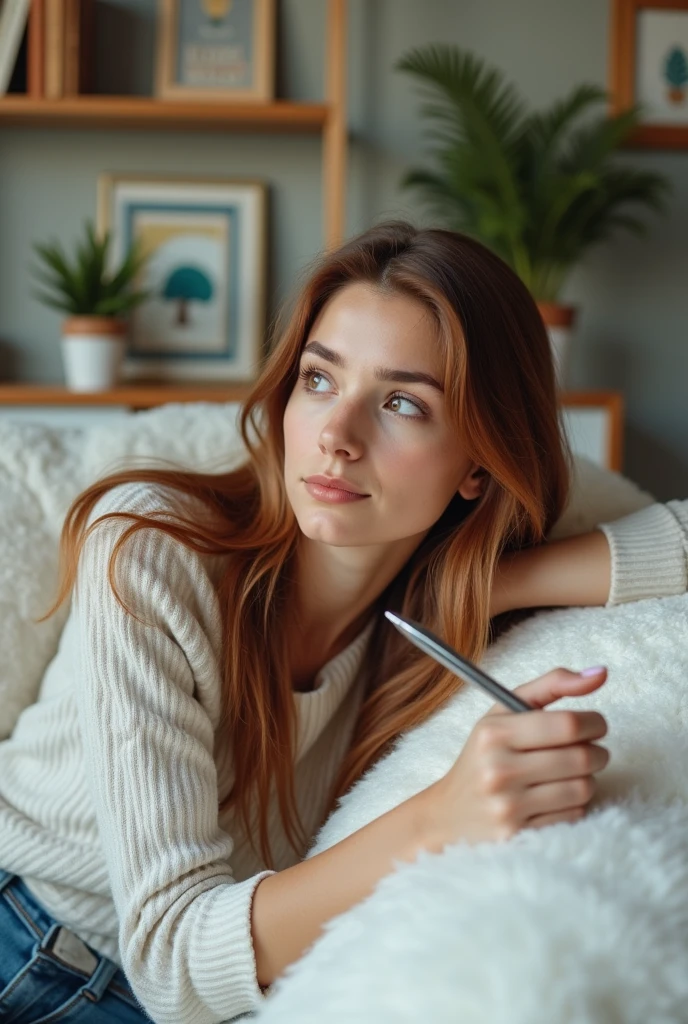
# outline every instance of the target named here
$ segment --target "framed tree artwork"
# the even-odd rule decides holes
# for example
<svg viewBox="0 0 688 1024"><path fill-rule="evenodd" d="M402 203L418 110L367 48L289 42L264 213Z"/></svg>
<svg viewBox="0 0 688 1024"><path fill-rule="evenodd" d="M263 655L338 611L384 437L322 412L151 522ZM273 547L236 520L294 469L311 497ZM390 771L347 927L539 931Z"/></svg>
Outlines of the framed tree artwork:
<svg viewBox="0 0 688 1024"><path fill-rule="evenodd" d="M138 241L149 258L135 286L149 292L149 298L134 311L130 319L129 344L123 370L125 380L185 381L202 380L249 381L255 378L262 357L265 320L266 188L258 181L214 179L166 179L103 174L98 183L98 230L111 230L110 258L114 267L131 244Z"/></svg>
<svg viewBox="0 0 688 1024"><path fill-rule="evenodd" d="M618 113L636 104L641 106L641 123L631 140L632 145L662 148L688 148L688 0L612 0L610 81L609 86L612 96L613 112Z"/></svg>
<svg viewBox="0 0 688 1024"><path fill-rule="evenodd" d="M210 100L252 102L270 102L274 96L275 24L275 0L158 0L158 28L157 95L164 99Z"/></svg>

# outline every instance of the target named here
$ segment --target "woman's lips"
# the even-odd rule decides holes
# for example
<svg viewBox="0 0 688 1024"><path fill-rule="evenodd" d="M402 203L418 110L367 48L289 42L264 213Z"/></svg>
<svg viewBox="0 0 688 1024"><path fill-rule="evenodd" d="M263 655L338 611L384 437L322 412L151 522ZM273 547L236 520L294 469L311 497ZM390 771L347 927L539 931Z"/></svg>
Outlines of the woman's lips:
<svg viewBox="0 0 688 1024"><path fill-rule="evenodd" d="M338 488L328 486L318 483L304 481L306 489L310 495L316 499L328 503L343 503L364 500L368 495L356 493Z"/></svg>

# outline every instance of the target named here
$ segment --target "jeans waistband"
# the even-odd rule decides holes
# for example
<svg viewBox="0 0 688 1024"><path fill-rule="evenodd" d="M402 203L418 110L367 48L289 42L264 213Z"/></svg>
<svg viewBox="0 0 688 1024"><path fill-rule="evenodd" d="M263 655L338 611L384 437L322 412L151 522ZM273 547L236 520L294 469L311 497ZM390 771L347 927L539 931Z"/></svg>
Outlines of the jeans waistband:
<svg viewBox="0 0 688 1024"><path fill-rule="evenodd" d="M26 925L34 931L41 948L51 949L56 934L65 927L58 923L37 900L23 882L20 876L0 868L0 897L4 891L11 891L14 898L21 906ZM86 987L98 1001L109 986L112 992L135 1007L140 1008L121 968L112 960L94 950L92 950L98 962L91 975Z"/></svg>

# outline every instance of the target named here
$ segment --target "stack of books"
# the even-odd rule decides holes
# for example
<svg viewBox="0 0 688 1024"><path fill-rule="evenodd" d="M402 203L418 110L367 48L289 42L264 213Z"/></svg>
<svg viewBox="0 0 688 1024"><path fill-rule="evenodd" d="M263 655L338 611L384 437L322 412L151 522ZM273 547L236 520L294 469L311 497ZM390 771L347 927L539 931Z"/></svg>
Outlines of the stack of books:
<svg viewBox="0 0 688 1024"><path fill-rule="evenodd" d="M23 92L34 98L58 99L92 91L92 63L89 58L93 51L93 0L0 0L0 94L11 92Z"/></svg>

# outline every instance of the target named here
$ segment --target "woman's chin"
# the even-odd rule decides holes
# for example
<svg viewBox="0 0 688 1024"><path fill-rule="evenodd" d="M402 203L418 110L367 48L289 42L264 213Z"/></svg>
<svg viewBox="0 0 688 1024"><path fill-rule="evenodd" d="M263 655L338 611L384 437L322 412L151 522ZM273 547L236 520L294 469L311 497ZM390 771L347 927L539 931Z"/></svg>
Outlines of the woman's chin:
<svg viewBox="0 0 688 1024"><path fill-rule="evenodd" d="M355 536L351 530L347 530L332 528L331 524L313 523L300 524L302 534L309 539L313 541L334 546L350 546L354 545L358 546L362 543L359 535Z"/></svg>
<svg viewBox="0 0 688 1024"><path fill-rule="evenodd" d="M360 525L358 529L354 524L342 522L340 517L328 510L319 510L315 513L305 513L297 516L297 521L302 534L309 539L318 542L335 546L356 546L369 543L368 539L361 535Z"/></svg>

